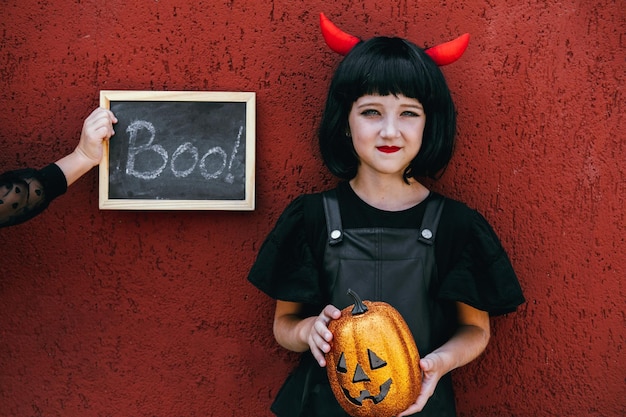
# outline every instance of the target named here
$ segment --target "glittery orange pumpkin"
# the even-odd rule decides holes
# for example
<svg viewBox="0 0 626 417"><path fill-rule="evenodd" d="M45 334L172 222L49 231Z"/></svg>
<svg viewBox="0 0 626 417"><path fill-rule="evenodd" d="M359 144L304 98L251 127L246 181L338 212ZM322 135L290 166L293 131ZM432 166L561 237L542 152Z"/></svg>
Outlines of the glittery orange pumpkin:
<svg viewBox="0 0 626 417"><path fill-rule="evenodd" d="M338 402L347 413L355 417L392 417L403 411L415 402L421 388L421 374L419 366L419 354L410 330L401 315L388 303L363 301L351 290L347 291L354 298L355 304L342 310L341 318L331 321L328 327L333 334L333 340L330 352L326 355L328 376L332 390Z"/></svg>

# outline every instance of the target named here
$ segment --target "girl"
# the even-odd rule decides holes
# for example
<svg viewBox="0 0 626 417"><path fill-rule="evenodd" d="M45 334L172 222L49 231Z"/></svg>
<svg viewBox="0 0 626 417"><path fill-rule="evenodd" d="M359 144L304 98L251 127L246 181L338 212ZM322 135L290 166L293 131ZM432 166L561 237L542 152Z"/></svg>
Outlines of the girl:
<svg viewBox="0 0 626 417"><path fill-rule="evenodd" d="M363 299L384 301L394 306L407 321L422 357L419 364L423 373L422 390L415 403L399 416L456 416L450 371L470 362L483 352L490 337L489 316L514 311L524 300L518 281L507 256L492 229L481 215L463 204L430 191L418 178L436 178L447 165L452 155L456 126L455 109L443 75L435 62L420 48L401 38L378 37L357 44L341 62L332 80L319 132L319 144L324 161L329 170L343 181L333 190L298 197L287 207L263 245L249 275L252 283L277 301L273 328L277 343L290 350L305 353L300 364L284 384L271 408L277 416L347 416L333 397L324 368L333 336L327 328L329 322L340 317L340 309L352 304L345 291L352 287Z"/></svg>

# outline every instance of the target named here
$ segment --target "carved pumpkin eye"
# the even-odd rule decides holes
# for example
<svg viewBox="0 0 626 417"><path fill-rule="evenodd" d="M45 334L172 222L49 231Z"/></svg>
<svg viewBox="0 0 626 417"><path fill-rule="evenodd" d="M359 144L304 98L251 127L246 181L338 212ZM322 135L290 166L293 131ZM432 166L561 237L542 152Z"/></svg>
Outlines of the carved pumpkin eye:
<svg viewBox="0 0 626 417"><path fill-rule="evenodd" d="M341 354L336 368L338 373L347 373L347 369L345 356L343 352Z"/></svg>
<svg viewBox="0 0 626 417"><path fill-rule="evenodd" d="M382 359L372 351L368 349L368 356L371 370L372 369L373 370L381 368L387 365L387 362Z"/></svg>
<svg viewBox="0 0 626 417"><path fill-rule="evenodd" d="M379 369L386 366L387 362L382 359L375 353L369 349L367 349L370 370L374 370ZM370 381L370 379L365 372L360 364L357 363L355 371L352 382L354 383L359 382L365 382ZM337 372L345 374L348 370L344 353L342 352L338 361L336 368Z"/></svg>

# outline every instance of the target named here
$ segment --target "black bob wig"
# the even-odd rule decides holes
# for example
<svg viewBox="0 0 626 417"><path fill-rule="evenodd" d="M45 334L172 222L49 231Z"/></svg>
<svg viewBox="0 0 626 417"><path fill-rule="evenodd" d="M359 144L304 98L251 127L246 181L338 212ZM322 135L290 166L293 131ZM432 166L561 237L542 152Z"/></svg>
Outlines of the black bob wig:
<svg viewBox="0 0 626 417"><path fill-rule="evenodd" d="M376 37L365 41L361 41L350 51L339 65L331 82L318 134L321 154L328 169L337 177L348 180L355 177L359 163L351 138L345 136L348 129L348 116L355 101L365 95L401 95L418 100L423 105L426 117L421 149L404 172L405 182L408 178L427 177L436 179L448 165L453 153L456 128L456 112L450 92L442 72L437 65L423 50L407 40L394 37Z"/></svg>

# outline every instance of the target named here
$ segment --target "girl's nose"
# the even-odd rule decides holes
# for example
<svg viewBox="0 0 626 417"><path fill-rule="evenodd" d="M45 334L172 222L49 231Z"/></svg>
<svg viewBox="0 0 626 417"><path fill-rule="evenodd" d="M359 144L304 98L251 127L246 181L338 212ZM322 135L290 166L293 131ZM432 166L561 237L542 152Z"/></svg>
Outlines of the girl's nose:
<svg viewBox="0 0 626 417"><path fill-rule="evenodd" d="M384 138L390 138L397 137L399 133L399 129L397 124L397 120L391 117L389 117L384 119L384 123L381 130L381 136Z"/></svg>

